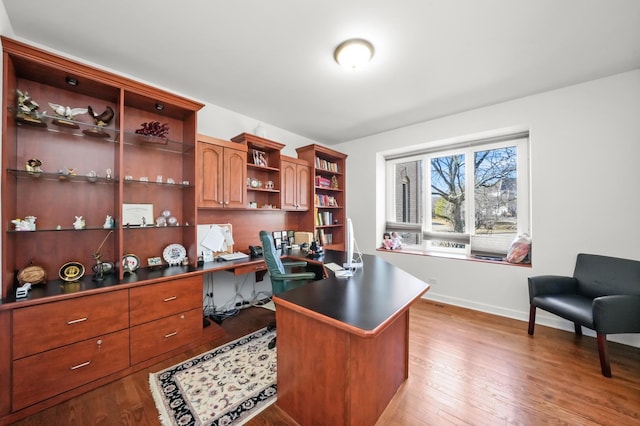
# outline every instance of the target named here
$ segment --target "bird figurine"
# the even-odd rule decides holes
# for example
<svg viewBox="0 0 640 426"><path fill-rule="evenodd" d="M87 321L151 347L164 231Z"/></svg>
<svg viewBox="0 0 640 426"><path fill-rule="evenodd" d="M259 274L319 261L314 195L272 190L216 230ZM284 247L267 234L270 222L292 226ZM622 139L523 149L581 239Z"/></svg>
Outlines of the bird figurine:
<svg viewBox="0 0 640 426"><path fill-rule="evenodd" d="M93 119L97 126L104 127L108 125L110 121L114 118L115 113L113 109L109 106L107 106L105 111L100 114L95 113L90 104L87 109L89 114Z"/></svg>
<svg viewBox="0 0 640 426"><path fill-rule="evenodd" d="M39 110L39 104L34 100L31 97L27 91L22 92L22 91L18 89L16 89L18 106L17 111L17 119L20 123L43 127L46 127L46 123L42 122L42 118L46 112L37 111Z"/></svg>
<svg viewBox="0 0 640 426"><path fill-rule="evenodd" d="M75 116L87 113L87 108L70 108L69 106L65 106L52 103L48 103L53 110L57 117L52 123L60 126L72 128L80 128L76 123L71 122L75 117Z"/></svg>
<svg viewBox="0 0 640 426"><path fill-rule="evenodd" d="M83 130L83 133L88 136L98 138L107 138L111 136L110 134L103 130L109 123L114 117L115 113L113 109L109 106L107 106L105 111L98 115L89 104L87 109L89 114L95 122L96 127L88 129Z"/></svg>

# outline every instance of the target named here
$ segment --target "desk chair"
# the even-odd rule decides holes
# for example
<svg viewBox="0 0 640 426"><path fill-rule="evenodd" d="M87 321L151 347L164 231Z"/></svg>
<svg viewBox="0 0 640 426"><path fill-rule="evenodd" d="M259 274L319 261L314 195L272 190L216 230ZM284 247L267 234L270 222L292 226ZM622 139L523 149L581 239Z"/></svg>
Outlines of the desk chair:
<svg viewBox="0 0 640 426"><path fill-rule="evenodd" d="M263 255L270 277L273 295L305 285L309 281L315 279L315 272L303 272L297 273L287 272L287 268L300 267L305 267L308 262L302 261L282 262L279 254L275 248L273 238L269 232L262 230L259 234L263 249ZM274 348L276 341L275 337L269 344L269 348Z"/></svg>

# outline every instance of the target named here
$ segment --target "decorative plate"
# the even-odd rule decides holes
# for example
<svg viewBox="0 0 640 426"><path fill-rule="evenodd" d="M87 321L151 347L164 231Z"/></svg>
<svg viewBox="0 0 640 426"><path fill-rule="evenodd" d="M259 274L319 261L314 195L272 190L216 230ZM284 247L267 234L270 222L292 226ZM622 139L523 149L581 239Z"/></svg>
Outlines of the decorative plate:
<svg viewBox="0 0 640 426"><path fill-rule="evenodd" d="M250 180L250 186L253 188L258 188L259 186L259 181L256 179L254 178Z"/></svg>
<svg viewBox="0 0 640 426"><path fill-rule="evenodd" d="M186 249L182 245L178 244L170 244L164 249L163 254L163 259L170 265L180 265L186 257Z"/></svg>
<svg viewBox="0 0 640 426"><path fill-rule="evenodd" d="M140 265L140 260L137 255L131 254L126 254L123 256L122 263L123 271L126 272L135 272L138 268Z"/></svg>
<svg viewBox="0 0 640 426"><path fill-rule="evenodd" d="M85 268L81 263L77 262L68 262L61 267L59 271L59 277L64 281L69 282L73 282L79 280L83 276L85 272Z"/></svg>

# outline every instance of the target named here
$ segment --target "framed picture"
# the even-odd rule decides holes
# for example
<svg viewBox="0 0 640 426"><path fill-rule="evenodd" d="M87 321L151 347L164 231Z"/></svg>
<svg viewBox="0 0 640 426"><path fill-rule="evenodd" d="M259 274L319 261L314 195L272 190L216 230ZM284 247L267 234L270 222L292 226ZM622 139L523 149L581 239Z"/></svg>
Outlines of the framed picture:
<svg viewBox="0 0 640 426"><path fill-rule="evenodd" d="M263 151L258 150L254 149L253 152L253 162L256 166L257 165L265 167L268 167L267 159L266 157L266 153Z"/></svg>
<svg viewBox="0 0 640 426"><path fill-rule="evenodd" d="M162 262L161 257L150 257L152 258L148 258L148 266L152 268L162 266Z"/></svg>
<svg viewBox="0 0 640 426"><path fill-rule="evenodd" d="M153 204L123 204L122 219L122 226L154 226L155 221L153 211Z"/></svg>

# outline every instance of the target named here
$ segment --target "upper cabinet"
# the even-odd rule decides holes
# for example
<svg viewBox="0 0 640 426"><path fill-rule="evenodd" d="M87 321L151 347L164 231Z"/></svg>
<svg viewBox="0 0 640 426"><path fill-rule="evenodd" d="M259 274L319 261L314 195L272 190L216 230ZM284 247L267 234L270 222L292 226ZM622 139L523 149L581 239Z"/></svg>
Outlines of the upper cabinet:
<svg viewBox="0 0 640 426"><path fill-rule="evenodd" d="M198 135L198 150L197 171L198 187L198 208L246 208L246 171L247 149L246 145L223 140L203 135Z"/></svg>
<svg viewBox="0 0 640 426"><path fill-rule="evenodd" d="M196 230L197 216L195 188L196 116L201 104L166 92L44 51L3 37L3 115L2 132L3 298L12 293L17 271L32 263L43 267L49 280L57 280L61 273L68 282L105 278L101 272L116 264L118 270L107 270L105 274L123 277L122 259L125 254L135 254L146 265L147 258L161 256L164 248L170 244L183 245L191 263L196 263Z"/></svg>
<svg viewBox="0 0 640 426"><path fill-rule="evenodd" d="M294 211L307 211L309 207L311 176L311 172L310 167L306 161L291 157L281 156L281 199L282 209Z"/></svg>
<svg viewBox="0 0 640 426"><path fill-rule="evenodd" d="M323 146L313 144L296 149L299 158L311 164L311 173L313 177L308 184L312 195L314 208L307 213L304 218L304 228L315 230L315 237L325 248L337 250L344 250L346 237L346 194L345 190L346 178L346 161L347 155Z"/></svg>

